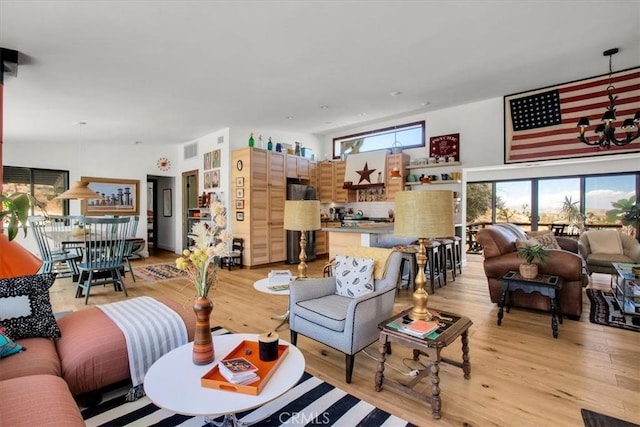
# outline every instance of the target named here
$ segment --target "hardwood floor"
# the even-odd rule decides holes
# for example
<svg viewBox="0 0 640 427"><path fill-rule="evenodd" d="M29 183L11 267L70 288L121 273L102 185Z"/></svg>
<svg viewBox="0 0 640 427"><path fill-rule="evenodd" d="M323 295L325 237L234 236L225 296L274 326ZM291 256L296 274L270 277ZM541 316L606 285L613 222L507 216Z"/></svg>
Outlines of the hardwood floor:
<svg viewBox="0 0 640 427"><path fill-rule="evenodd" d="M552 338L549 314L516 309L506 314L501 328L496 325L497 307L489 301L486 279L483 272L481 256L468 255L468 263L456 281L436 290L429 298L429 306L459 313L471 318L474 324L470 329L471 380L464 380L461 369L445 364L440 364L440 382L442 402L442 420L432 420L430 407L407 396L384 389L380 392L373 390L377 362L362 352L357 355L352 384L345 384L344 354L300 336L297 343L306 358L306 371L368 402L421 426L583 426L580 409L584 408L640 424L640 334L633 332L589 323L589 299L583 295L584 310L580 321L565 320L559 327L559 339ZM272 265L265 268L220 270L218 287L211 295L215 305L211 321L236 332L263 332L273 328L279 323L269 317L286 312L286 297L257 292L252 285L272 269L289 268L295 273L295 265ZM170 280L152 283L139 280L135 283L128 274L126 281L129 297L164 294L189 306L193 303L193 290L185 280ZM75 288L70 279L57 279L51 292L54 311L85 309L84 300L74 298ZM405 379L396 369L406 373L422 367L411 359L410 351L395 345L384 375ZM109 285L92 289L89 305L101 304L125 298ZM169 252L155 252L151 257L133 262L135 266L173 261L177 256ZM411 306L411 294L401 289L396 299L395 311ZM460 359L461 347L459 340L442 351L444 356ZM609 276L595 274L589 287L609 288ZM309 263L309 276L320 277L325 259ZM366 349L371 356L377 357L378 349L375 343ZM289 332L286 326L280 329L280 337L289 340ZM426 379L417 389L429 391Z"/></svg>

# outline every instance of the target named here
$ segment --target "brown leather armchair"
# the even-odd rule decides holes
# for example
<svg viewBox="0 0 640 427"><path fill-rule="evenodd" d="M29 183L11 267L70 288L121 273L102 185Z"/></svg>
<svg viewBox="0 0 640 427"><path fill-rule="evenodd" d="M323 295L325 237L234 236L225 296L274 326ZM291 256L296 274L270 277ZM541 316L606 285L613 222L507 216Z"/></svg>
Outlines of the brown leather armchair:
<svg viewBox="0 0 640 427"><path fill-rule="evenodd" d="M484 268L488 283L490 298L493 303L499 303L502 291L502 281L499 279L511 270L518 271L519 266L525 261L518 255L515 244L517 239L527 238L523 231L511 224L497 224L480 230L477 235L477 241L482 245L484 252ZM578 253L578 246L577 241L570 238L555 237L562 250L549 250L550 255L545 266L539 266L539 273L560 276L563 280L563 286L559 294L561 312L572 320L578 320L582 312L582 287L588 283L588 278L583 267L583 259ZM548 298L537 293L526 294L518 290L512 293L511 306L550 311L550 302Z"/></svg>

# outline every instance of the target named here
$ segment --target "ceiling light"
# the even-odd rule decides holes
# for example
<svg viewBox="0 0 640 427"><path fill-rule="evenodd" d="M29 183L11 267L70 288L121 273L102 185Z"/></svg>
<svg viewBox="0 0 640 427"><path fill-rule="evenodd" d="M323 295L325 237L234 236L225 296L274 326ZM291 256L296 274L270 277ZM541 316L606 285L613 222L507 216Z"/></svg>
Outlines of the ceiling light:
<svg viewBox="0 0 640 427"><path fill-rule="evenodd" d="M613 86L611 78L612 72L612 56L618 52L619 48L613 48L603 52L603 56L609 56L609 83L606 89L607 95L609 99L609 104L601 120L602 123L598 124L595 129L598 140L589 140L585 135L586 128L590 125L588 117L583 117L578 121L579 133L578 140L587 145L597 146L601 149L609 149L612 143L617 146L624 146L629 144L640 136L640 111L636 111L633 119L628 118L623 121L621 128L626 133L626 138L621 140L615 139L615 130L614 123L616 119L615 114L615 102L618 96L614 94L615 87ZM635 137L632 133L637 130Z"/></svg>
<svg viewBox="0 0 640 427"><path fill-rule="evenodd" d="M391 93L390 91L390 96L395 96L393 97L401 95L403 93L400 91L392 91Z"/></svg>
<svg viewBox="0 0 640 427"><path fill-rule="evenodd" d="M294 116L286 116L285 118L288 120L290 120L294 119Z"/></svg>
<svg viewBox="0 0 640 427"><path fill-rule="evenodd" d="M327 105L323 105L319 107L324 110L325 110L329 108L329 106Z"/></svg>
<svg viewBox="0 0 640 427"><path fill-rule="evenodd" d="M423 107L429 106L431 103L428 101L424 102L421 104Z"/></svg>

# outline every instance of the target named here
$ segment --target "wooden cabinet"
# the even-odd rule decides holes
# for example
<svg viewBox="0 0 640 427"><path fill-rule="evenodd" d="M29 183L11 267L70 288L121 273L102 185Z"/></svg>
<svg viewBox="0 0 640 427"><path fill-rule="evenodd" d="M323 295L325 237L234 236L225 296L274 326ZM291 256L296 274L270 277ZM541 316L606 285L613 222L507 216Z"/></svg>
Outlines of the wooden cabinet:
<svg viewBox="0 0 640 427"><path fill-rule="evenodd" d="M404 181L406 178L406 168L409 164L410 160L409 155L402 153L392 154L386 156L386 177L385 181L386 191L386 200L391 201L395 200L395 194L400 191L404 191ZM400 177L394 179L391 175L395 168L399 171Z"/></svg>
<svg viewBox="0 0 640 427"><path fill-rule="evenodd" d="M211 221L211 212L209 208L188 208L187 223L188 221L187 244L189 249L192 249L194 242L191 237L191 232L193 225L199 222L204 221Z"/></svg>
<svg viewBox="0 0 640 427"><path fill-rule="evenodd" d="M286 174L287 178L310 180L310 160L306 158L298 156L292 155L286 155Z"/></svg>
<svg viewBox="0 0 640 427"><path fill-rule="evenodd" d="M232 202L233 212L231 216L232 230L234 237L242 237L245 241L245 247L243 264L251 266L284 261L286 257L286 234L284 228L284 204L286 196L286 161L283 153L248 147L232 152L232 182L234 186L232 190L233 198ZM244 182L242 186L235 185L240 181ZM240 180L236 178L245 178Z"/></svg>
<svg viewBox="0 0 640 427"><path fill-rule="evenodd" d="M318 197L321 203L330 203L334 201L335 193L335 185L333 163L328 161L318 162L317 179Z"/></svg>
<svg viewBox="0 0 640 427"><path fill-rule="evenodd" d="M334 177L335 195L334 202L343 202L354 201L350 199L349 190L344 188L344 184L346 169L346 163L347 162L343 161L332 162L334 169ZM350 198L354 199L354 197Z"/></svg>

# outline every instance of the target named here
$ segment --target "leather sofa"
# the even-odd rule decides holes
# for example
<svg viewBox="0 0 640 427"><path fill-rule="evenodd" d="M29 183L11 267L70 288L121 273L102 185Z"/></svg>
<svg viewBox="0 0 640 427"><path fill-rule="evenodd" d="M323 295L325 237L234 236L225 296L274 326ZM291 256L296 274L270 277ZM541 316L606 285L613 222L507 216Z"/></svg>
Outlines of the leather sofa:
<svg viewBox="0 0 640 427"><path fill-rule="evenodd" d="M101 396L101 389L129 380L130 375L125 338L119 328L98 308L92 307L67 314L57 321L62 336L58 338L27 338L16 341L25 351L0 359L0 426L85 426L78 404L98 403ZM169 299L157 298L181 316L187 325L188 339L193 340L196 319L192 311Z"/></svg>
<svg viewBox="0 0 640 427"><path fill-rule="evenodd" d="M499 303L502 292L502 283L501 278L509 271L518 271L519 267L524 261L518 254L516 247L516 240L528 238L523 230L512 224L496 224L478 231L477 240L483 247L484 257L484 269L488 282L490 298L493 303ZM563 279L563 286L559 293L560 307L561 313L574 320L578 320L582 312L583 287L589 283L584 266L584 261L578 251L578 243L574 239L562 237L555 237L562 250L549 249L550 255L545 266L539 266L540 274L556 275ZM546 311L550 311L550 302L548 298L536 293L526 294L516 289L511 296L512 306Z"/></svg>

